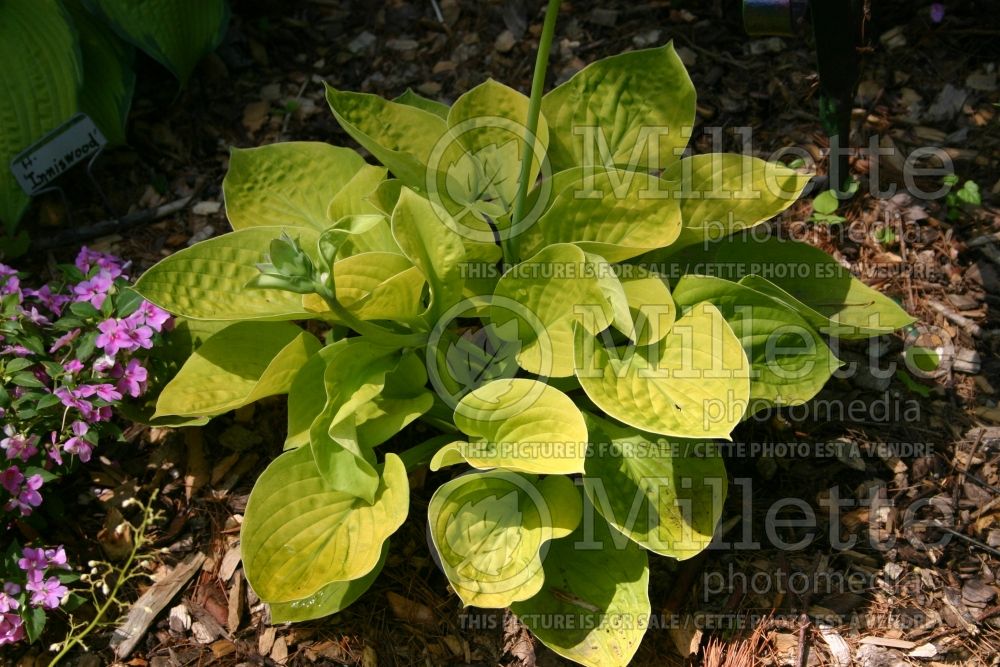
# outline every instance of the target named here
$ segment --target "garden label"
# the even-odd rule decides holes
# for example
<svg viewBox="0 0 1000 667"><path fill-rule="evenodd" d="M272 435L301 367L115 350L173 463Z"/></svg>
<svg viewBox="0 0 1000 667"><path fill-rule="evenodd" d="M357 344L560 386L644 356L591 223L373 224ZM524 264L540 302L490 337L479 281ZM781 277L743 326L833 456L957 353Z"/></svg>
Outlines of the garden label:
<svg viewBox="0 0 1000 667"><path fill-rule="evenodd" d="M107 140L87 114L79 113L16 156L11 163L11 170L22 190L29 195L34 195L47 188L53 181L80 161L91 158L107 144Z"/></svg>

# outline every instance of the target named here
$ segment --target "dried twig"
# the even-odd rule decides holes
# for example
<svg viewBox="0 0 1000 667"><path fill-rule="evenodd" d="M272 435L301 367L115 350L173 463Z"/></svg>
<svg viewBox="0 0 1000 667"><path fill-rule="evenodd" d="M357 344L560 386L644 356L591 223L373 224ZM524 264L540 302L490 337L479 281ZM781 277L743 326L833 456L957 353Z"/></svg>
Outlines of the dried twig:
<svg viewBox="0 0 1000 667"><path fill-rule="evenodd" d="M160 206L154 209L146 209L115 219L104 220L88 226L73 229L48 237L32 239L32 249L43 251L64 246L79 244L88 240L124 231L128 229L172 215L184 209L194 199L195 195L191 195Z"/></svg>

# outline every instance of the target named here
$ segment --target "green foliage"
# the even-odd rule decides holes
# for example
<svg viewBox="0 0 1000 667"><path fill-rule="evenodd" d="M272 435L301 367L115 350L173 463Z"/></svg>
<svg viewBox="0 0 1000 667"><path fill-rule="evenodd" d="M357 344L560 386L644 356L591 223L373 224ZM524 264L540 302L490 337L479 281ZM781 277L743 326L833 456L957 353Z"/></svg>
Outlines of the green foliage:
<svg viewBox="0 0 1000 667"><path fill-rule="evenodd" d="M372 167L346 149L296 142L235 152L224 190L234 231L177 253L147 271L135 288L146 298L180 316L230 323L207 340L163 391L157 414L211 415L265 395L288 392L287 450L261 476L250 498L242 531L247 578L278 620L303 620L337 612L366 591L384 561L388 540L408 514L406 469L428 463L444 479L428 505L429 534L443 570L464 604L513 608L549 647L584 665L624 665L634 655L650 613L647 552L688 559L706 547L720 518L727 487L724 466L710 439L728 439L739 422L758 409L803 403L813 397L839 365L824 336L863 338L895 330L913 321L893 301L859 282L833 259L811 246L742 234L781 212L804 190L808 177L786 167L739 155L680 156L685 128L694 117L694 91L670 45L597 62L546 96L535 137L523 130L528 99L490 80L464 94L451 109L408 92L395 101L327 88L327 98L339 124L386 167ZM328 328L323 348L292 320ZM421 421L441 434L416 445L412 422ZM524 217L514 218L514 202L530 182ZM550 614L577 618L553 626ZM530 181L516 183L525 164Z"/></svg>
<svg viewBox="0 0 1000 667"><path fill-rule="evenodd" d="M125 126L135 86L134 45L170 69L184 86L197 62L220 43L228 25L229 11L225 0L6 0L0 3L0 85L5 94L0 98L0 220L7 235L11 237L31 198L21 190L8 167L12 158L80 111L90 116L112 146L126 143ZM13 254L9 241L7 252Z"/></svg>
<svg viewBox="0 0 1000 667"><path fill-rule="evenodd" d="M967 180L963 183L961 188L955 189L956 185L960 182L960 178L954 173L943 177L943 184L951 187L945 198L947 216L948 220L954 221L962 217L962 206L980 206L982 202L979 184L971 180Z"/></svg>

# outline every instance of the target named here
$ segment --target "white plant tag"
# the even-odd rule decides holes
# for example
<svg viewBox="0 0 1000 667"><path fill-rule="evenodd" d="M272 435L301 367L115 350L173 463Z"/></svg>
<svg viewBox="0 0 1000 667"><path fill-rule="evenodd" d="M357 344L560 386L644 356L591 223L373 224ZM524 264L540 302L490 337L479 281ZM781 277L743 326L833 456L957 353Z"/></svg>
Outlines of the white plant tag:
<svg viewBox="0 0 1000 667"><path fill-rule="evenodd" d="M90 118L85 113L78 113L13 158L10 165L11 171L23 191L29 195L34 195L46 188L58 177L80 161L90 158L107 144L107 139Z"/></svg>

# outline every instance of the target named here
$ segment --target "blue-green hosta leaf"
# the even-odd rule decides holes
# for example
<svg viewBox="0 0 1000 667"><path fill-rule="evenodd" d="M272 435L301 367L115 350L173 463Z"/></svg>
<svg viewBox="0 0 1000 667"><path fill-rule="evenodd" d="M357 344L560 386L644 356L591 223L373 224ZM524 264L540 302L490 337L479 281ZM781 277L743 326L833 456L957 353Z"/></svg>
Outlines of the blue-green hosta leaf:
<svg viewBox="0 0 1000 667"><path fill-rule="evenodd" d="M542 110L550 125L550 158L556 171L582 165L618 166L629 169L661 169L677 159L687 143L695 118L695 89L671 42L662 47L624 53L594 62L543 97Z"/></svg>
<svg viewBox="0 0 1000 667"><path fill-rule="evenodd" d="M448 446L474 467L480 469L500 468L511 471L540 474L570 474L583 472L583 463L587 446L587 428L581 412L566 394L539 381L527 379L500 379L489 383L465 395L455 409L455 425L470 438L470 442L459 442ZM432 462L432 469L439 467Z"/></svg>
<svg viewBox="0 0 1000 667"><path fill-rule="evenodd" d="M687 275L680 280L674 290L674 297L680 307L684 308L706 300L717 306L742 344L751 365L750 402L754 411L775 405L797 405L809 400L822 388L840 363L811 326L804 319L788 306L744 285L714 277Z"/></svg>
<svg viewBox="0 0 1000 667"><path fill-rule="evenodd" d="M429 286L430 300L426 315L429 323L434 324L438 316L462 299L463 284L462 265L466 257L466 250L462 239L445 221L448 215L443 209L409 189L403 189L392 215L391 226L393 235L403 252L423 274Z"/></svg>
<svg viewBox="0 0 1000 667"><path fill-rule="evenodd" d="M551 475L540 481L535 476L503 471L469 473L443 484L432 496L428 509L429 528L432 540L448 580L465 605L493 608L507 607L514 601L530 598L540 590L544 577L542 569L543 551L549 541L571 534L580 521L582 509L580 492L568 477Z"/></svg>
<svg viewBox="0 0 1000 667"><path fill-rule="evenodd" d="M135 86L134 49L120 38L106 25L82 6L82 0L68 0L64 5L72 17L78 36L83 65L83 82L79 94L79 108L88 115L102 131L111 146L126 144L125 128Z"/></svg>
<svg viewBox="0 0 1000 667"><path fill-rule="evenodd" d="M517 238L522 256L533 254L548 245L559 243L574 243L584 250L601 256L611 263L623 261L650 251L671 245L679 236L682 224L679 204L666 188L666 182L648 174L611 169L587 172L578 180L563 188L541 218Z"/></svg>
<svg viewBox="0 0 1000 667"><path fill-rule="evenodd" d="M613 527L640 545L658 554L683 559L693 557L705 549L711 541L722 511L728 484L724 462L711 442L651 440L639 431L588 415L592 446L588 452L583 486L591 503Z"/></svg>
<svg viewBox="0 0 1000 667"><path fill-rule="evenodd" d="M710 261L726 272L717 274L734 280L741 279L746 286L778 299L793 308L822 333L847 339L868 337L894 331L913 323L915 319L891 299L853 277L849 271L824 252L807 244L776 238L757 240L746 234L737 234L714 244Z"/></svg>
<svg viewBox="0 0 1000 667"><path fill-rule="evenodd" d="M581 325L593 336L608 327L615 315L595 276L590 272L585 253L577 246L570 244L549 245L529 259L511 268L497 284L489 316L497 334L507 340L514 333L521 347L517 359L522 368L532 373L549 377L564 377L573 375L574 366L573 343L575 326ZM513 321L517 322L516 329L506 325Z"/></svg>
<svg viewBox="0 0 1000 667"><path fill-rule="evenodd" d="M229 20L229 9L225 0L143 0L139 2L124 2L120 0L83 0L92 11L105 19L122 38L141 49L173 72L184 86L199 61L218 46L225 34Z"/></svg>
<svg viewBox="0 0 1000 667"><path fill-rule="evenodd" d="M256 265L263 261L271 242L285 232L298 239L303 249L316 261L315 252L318 233L310 228L253 227L206 240L163 259L140 277L134 288L146 299L172 313L195 319L218 320L285 320L314 318L315 314L304 308L300 295L285 291L248 287L247 283L261 274Z"/></svg>
<svg viewBox="0 0 1000 667"><path fill-rule="evenodd" d="M408 87L402 94L392 100L393 102L418 108L438 116L442 119L447 120L449 109L447 105L437 101L426 98L417 93Z"/></svg>
<svg viewBox="0 0 1000 667"><path fill-rule="evenodd" d="M510 209L517 191L525 141L530 140L531 169L528 178L529 183L535 183L548 143L548 128L544 117L540 117L535 137L528 138L525 124L528 114L528 98L515 90L492 79L488 79L459 97L449 111L447 121L454 137L468 153L474 155L480 166L479 182L471 183L472 199L494 201L504 213Z"/></svg>
<svg viewBox="0 0 1000 667"><path fill-rule="evenodd" d="M325 617L342 611L363 595L375 581L383 568L389 550L389 539L383 545L379 561L371 571L358 579L342 582L334 582L324 586L312 595L299 600L288 602L277 602L269 604L270 612L270 623L277 624L306 621Z"/></svg>
<svg viewBox="0 0 1000 667"><path fill-rule="evenodd" d="M645 550L621 536L587 506L584 519L572 535L551 542L544 564L544 586L534 597L511 604L512 610L540 641L563 657L589 667L624 667L630 663L644 635L650 614L648 554Z"/></svg>
<svg viewBox="0 0 1000 667"><path fill-rule="evenodd" d="M77 90L83 76L83 71L75 33L67 15L59 3L33 0L5 0L0 7L0 88L4 92L0 96L0 221L11 234L31 200L20 188L8 167L14 156L71 117L77 109Z"/></svg>
<svg viewBox="0 0 1000 667"><path fill-rule="evenodd" d="M377 168L368 168L363 159L354 151L320 142L285 142L249 149L232 148L229 168L223 183L227 216L234 229L268 226L306 227L322 231L331 225L334 219L327 216L332 199L360 173L379 175Z"/></svg>
<svg viewBox="0 0 1000 667"><path fill-rule="evenodd" d="M373 502L369 503L353 495L330 489L325 483L308 448L299 448L281 454L259 477L249 498L241 531L243 563L248 582L261 599L269 603L293 602L316 594L331 583L358 580L377 567L384 543L404 521L409 509L409 489L405 468L397 455L387 454Z"/></svg>
<svg viewBox="0 0 1000 667"><path fill-rule="evenodd" d="M694 306L675 322L669 334L658 343L650 346L607 348L578 328L576 342L577 378L588 397L608 415L638 429L670 436L697 438L727 438L746 410L749 393L749 363L740 343L719 311L708 302Z"/></svg>
<svg viewBox="0 0 1000 667"><path fill-rule="evenodd" d="M309 357L320 349L320 342L311 334L290 323L280 322L240 322L228 326L212 336L192 354L177 374L164 388L158 399L154 419L167 415L192 417L217 415L243 406L268 396L287 393L296 375Z"/></svg>
<svg viewBox="0 0 1000 667"><path fill-rule="evenodd" d="M681 234L670 250L721 238L741 229L751 227L767 220L788 208L799 196L809 182L810 177L780 164L741 154L713 153L690 156L672 164L662 175L679 199L683 225Z"/></svg>
<svg viewBox="0 0 1000 667"><path fill-rule="evenodd" d="M327 220L338 221L348 216L357 216L383 213L372 199L380 186L384 183L388 170L383 167L374 166L366 163L351 178L333 197L329 204L326 214Z"/></svg>
<svg viewBox="0 0 1000 667"><path fill-rule="evenodd" d="M343 129L408 187L425 190L427 165L438 142L447 135L448 129L445 121L437 115L414 106L389 101L375 95L336 90L327 84L326 97L336 119Z"/></svg>

